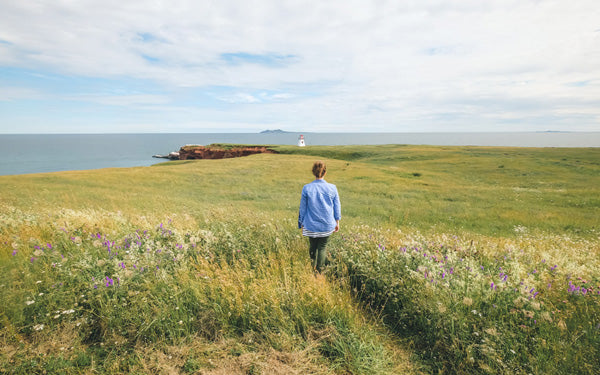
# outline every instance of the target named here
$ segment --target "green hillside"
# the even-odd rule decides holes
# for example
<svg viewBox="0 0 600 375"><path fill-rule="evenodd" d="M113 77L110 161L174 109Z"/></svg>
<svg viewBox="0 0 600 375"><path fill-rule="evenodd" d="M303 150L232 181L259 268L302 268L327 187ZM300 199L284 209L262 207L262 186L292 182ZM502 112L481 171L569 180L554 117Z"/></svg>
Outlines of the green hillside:
<svg viewBox="0 0 600 375"><path fill-rule="evenodd" d="M600 149L449 147L387 145L383 146L290 147L272 146L280 154L264 154L232 159L164 162L151 167L94 170L0 177L1 336L0 371L19 373L79 373L322 374L487 373L592 374L600 365L600 214ZM342 203L341 231L330 241L331 265L324 277L314 277L308 263L307 244L295 227L301 186L313 180L309 169L317 158L328 162L327 181L337 184Z"/></svg>

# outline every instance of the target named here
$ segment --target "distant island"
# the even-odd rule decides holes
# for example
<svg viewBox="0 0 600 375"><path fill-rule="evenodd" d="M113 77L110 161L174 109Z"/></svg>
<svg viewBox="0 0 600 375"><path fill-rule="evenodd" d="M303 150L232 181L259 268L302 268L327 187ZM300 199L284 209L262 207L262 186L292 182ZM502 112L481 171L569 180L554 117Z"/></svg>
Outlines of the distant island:
<svg viewBox="0 0 600 375"><path fill-rule="evenodd" d="M291 133L291 132L280 130L282 129L275 129L273 130L265 130L260 132L260 134L278 134Z"/></svg>

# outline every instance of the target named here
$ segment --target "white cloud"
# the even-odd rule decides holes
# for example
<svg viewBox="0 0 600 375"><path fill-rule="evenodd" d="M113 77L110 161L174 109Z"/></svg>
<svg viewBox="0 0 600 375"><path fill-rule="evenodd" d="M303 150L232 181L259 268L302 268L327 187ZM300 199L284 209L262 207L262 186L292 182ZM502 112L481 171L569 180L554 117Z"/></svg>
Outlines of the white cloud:
<svg viewBox="0 0 600 375"><path fill-rule="evenodd" d="M0 101L13 101L23 99L35 99L40 97L40 93L34 90L18 87L0 87Z"/></svg>
<svg viewBox="0 0 600 375"><path fill-rule="evenodd" d="M381 1L330 1L322 2L280 1L158 2L109 0L102 1L72 1L11 2L0 5L0 65L73 76L147 80L172 91L218 86L233 88L232 94L214 96L222 102L242 105L234 111L205 110L225 124L268 120L286 122L291 126L313 126L329 130L375 128L399 131L420 128L462 129L484 123L487 130L502 129L504 118L523 119L520 126L533 129L531 118L559 116L563 125L571 115L586 114L591 120L579 125L591 130L600 130L600 83L600 34L597 30L600 13L596 0L565 1L506 0L445 2L434 0L415 2ZM82 99L110 105L176 105L177 98L148 93L111 97L91 92ZM236 56L235 64L223 61L224 56ZM573 82L590 82L582 86Z"/></svg>
<svg viewBox="0 0 600 375"><path fill-rule="evenodd" d="M254 96L249 94L243 93L235 93L237 94L221 96L217 97L217 99L230 103L256 103L260 102L260 100Z"/></svg>
<svg viewBox="0 0 600 375"><path fill-rule="evenodd" d="M162 95L156 95L141 94L137 95L80 95L73 97L65 97L62 99L69 100L82 101L95 103L104 105L119 106L155 105L168 104L170 101L169 97Z"/></svg>

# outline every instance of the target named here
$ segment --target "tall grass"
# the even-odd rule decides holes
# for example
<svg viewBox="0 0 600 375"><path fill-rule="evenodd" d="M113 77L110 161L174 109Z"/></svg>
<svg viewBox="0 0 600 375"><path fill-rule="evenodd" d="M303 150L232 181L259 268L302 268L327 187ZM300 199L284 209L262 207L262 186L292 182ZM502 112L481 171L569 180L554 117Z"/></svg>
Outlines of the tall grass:
<svg viewBox="0 0 600 375"><path fill-rule="evenodd" d="M600 282L598 253L600 249L598 241L576 240L561 236L539 235L524 235L512 240L499 240L495 238L454 236L448 235L426 236L416 233L400 233L361 227L350 229L336 245L334 274L349 281L358 297L384 318L388 325L401 335L411 337L434 373L555 374L594 374L600 366Z"/></svg>
<svg viewBox="0 0 600 375"><path fill-rule="evenodd" d="M374 330L372 321L364 317L343 287L316 280L303 256L306 245L295 231L282 230L281 226L290 226L290 222L276 223L262 215L243 211L225 212L221 210L213 213L222 219L196 225L167 220L150 227L137 227L125 221L119 230L107 230L92 223L65 228L60 221L38 227L38 236L1 245L3 256L0 296L3 302L1 327L4 352L0 369L16 373L53 372L78 373L83 370L105 373L132 372L164 368L165 364L154 364L146 351L149 346L160 352L171 346L188 348L189 354L175 366L177 372L190 373L202 368L215 369L231 360L249 353L273 353L301 358L297 363L289 363L290 370L305 373L388 373L404 363L392 359L399 353L383 330ZM227 362L193 351L198 341L212 343L230 342ZM264 359L238 365L244 372L261 373L268 364Z"/></svg>

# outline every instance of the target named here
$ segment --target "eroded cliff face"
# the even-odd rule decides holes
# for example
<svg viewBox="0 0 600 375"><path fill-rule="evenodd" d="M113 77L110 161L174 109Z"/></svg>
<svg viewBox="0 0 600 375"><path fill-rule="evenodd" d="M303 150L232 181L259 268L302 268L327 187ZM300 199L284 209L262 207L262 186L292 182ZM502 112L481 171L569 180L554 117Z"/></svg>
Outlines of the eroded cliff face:
<svg viewBox="0 0 600 375"><path fill-rule="evenodd" d="M275 151L271 150L264 146L246 146L237 148L225 149L201 146L183 146L179 152L179 160L200 159L218 159L239 157L262 153L276 153Z"/></svg>

